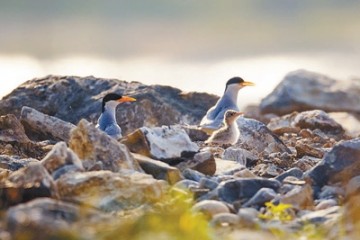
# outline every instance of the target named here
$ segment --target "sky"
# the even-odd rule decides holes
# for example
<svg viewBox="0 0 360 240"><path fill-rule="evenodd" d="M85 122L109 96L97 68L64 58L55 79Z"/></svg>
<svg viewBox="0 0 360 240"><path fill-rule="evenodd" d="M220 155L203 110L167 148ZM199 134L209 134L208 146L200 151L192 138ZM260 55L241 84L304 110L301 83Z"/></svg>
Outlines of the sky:
<svg viewBox="0 0 360 240"><path fill-rule="evenodd" d="M42 77L49 74L93 76L143 82L147 84L160 84L174 86L186 91L194 91L207 92L219 95L223 92L225 81L234 76L240 76L247 80L255 82L257 86L242 90L240 98L244 100L239 104L257 103L270 92L288 72L299 69L306 69L322 73L341 80L360 75L360 20L358 12L360 8L360 0L304 0L300 1L288 0L271 1L267 0L199 0L195 1L155 0L133 0L129 1L109 0L70 0L55 1L41 0L0 0L0 97L8 93L21 83L35 77Z"/></svg>

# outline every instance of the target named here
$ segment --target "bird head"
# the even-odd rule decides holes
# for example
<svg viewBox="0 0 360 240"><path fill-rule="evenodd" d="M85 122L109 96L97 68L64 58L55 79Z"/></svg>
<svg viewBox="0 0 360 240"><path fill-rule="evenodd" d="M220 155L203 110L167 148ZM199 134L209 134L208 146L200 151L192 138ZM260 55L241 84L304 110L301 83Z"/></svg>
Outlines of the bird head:
<svg viewBox="0 0 360 240"><path fill-rule="evenodd" d="M227 81L225 91L229 88L236 88L238 90L246 86L254 86L255 84L251 82L243 80L241 77L233 77Z"/></svg>
<svg viewBox="0 0 360 240"><path fill-rule="evenodd" d="M233 110L227 110L225 113L224 117L224 121L228 124L230 124L234 122L239 116L243 114L242 112L238 112Z"/></svg>
<svg viewBox="0 0 360 240"><path fill-rule="evenodd" d="M117 94L113 93L109 93L111 94L107 94L103 99L102 104L102 112L104 112L106 108L116 108L117 105L124 102L132 102L136 101L136 99L128 96L124 96Z"/></svg>

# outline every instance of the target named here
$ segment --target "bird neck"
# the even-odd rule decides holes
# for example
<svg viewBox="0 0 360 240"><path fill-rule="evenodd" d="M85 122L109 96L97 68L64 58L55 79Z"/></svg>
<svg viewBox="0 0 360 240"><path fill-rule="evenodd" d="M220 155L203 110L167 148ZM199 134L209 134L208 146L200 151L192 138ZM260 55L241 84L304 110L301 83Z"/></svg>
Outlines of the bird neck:
<svg viewBox="0 0 360 240"><path fill-rule="evenodd" d="M105 110L104 110L103 114L106 115L111 118L115 120L116 120L116 106L105 106Z"/></svg>
<svg viewBox="0 0 360 240"><path fill-rule="evenodd" d="M228 97L230 100L236 104L237 102L238 97L238 93L241 88L238 87L240 86L234 85L229 85L226 89L224 95Z"/></svg>

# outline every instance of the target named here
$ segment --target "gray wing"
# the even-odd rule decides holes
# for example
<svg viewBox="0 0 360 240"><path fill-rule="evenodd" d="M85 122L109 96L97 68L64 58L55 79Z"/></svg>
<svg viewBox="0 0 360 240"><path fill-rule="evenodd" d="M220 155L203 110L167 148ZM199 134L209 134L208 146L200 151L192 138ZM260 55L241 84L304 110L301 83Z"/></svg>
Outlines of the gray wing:
<svg viewBox="0 0 360 240"><path fill-rule="evenodd" d="M117 139L121 138L122 136L122 132L120 127L116 124L108 124L110 125L106 126L105 130L104 130L108 135Z"/></svg>
<svg viewBox="0 0 360 240"><path fill-rule="evenodd" d="M238 111L240 110L238 108L235 102L234 104L230 99L222 97L217 103L216 105L209 109L205 116L203 118L200 123L201 128L217 129L221 127L222 125L225 112L230 109Z"/></svg>

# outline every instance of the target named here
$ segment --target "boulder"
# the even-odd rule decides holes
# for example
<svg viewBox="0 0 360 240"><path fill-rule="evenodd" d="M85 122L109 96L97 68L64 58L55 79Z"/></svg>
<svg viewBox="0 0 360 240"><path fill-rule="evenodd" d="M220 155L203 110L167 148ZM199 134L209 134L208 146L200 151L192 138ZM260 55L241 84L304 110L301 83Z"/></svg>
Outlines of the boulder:
<svg viewBox="0 0 360 240"><path fill-rule="evenodd" d="M281 182L287 177L290 176L297 177L295 178L301 179L303 175L303 173L299 168L293 167L295 168L292 168L284 172L275 178L277 180Z"/></svg>
<svg viewBox="0 0 360 240"><path fill-rule="evenodd" d="M328 183L342 182L345 183L355 176L360 175L360 137L355 139L341 142L333 147L331 151L326 154L320 163L305 173L306 177L311 179L314 185L320 186L320 187Z"/></svg>
<svg viewBox="0 0 360 240"><path fill-rule="evenodd" d="M308 184L303 185L305 186L296 186L291 190L281 197L281 202L286 204L290 204L294 207L302 209L312 209L314 206L313 196L313 192L312 187Z"/></svg>
<svg viewBox="0 0 360 240"><path fill-rule="evenodd" d="M182 161L183 156L192 155L199 151L199 147L191 141L189 137L183 129L179 126L175 125L176 126L166 126L150 128L146 127L142 127L124 137L121 141L124 144L129 148L131 152L137 153L172 164Z"/></svg>
<svg viewBox="0 0 360 240"><path fill-rule="evenodd" d="M143 126L151 127L178 123L197 124L205 114L209 108L215 104L219 97L203 93L184 93L175 88L164 86L155 85L149 86L136 82L128 82L112 79L96 78L92 76L85 77L67 76L52 76L50 75L43 78L33 79L22 84L8 95L3 98L0 102L0 115L12 113L19 117L22 106L28 106L46 114L76 125L83 117L89 121L95 122L101 114L101 108L102 98L107 94L112 92L131 96L137 99L136 104L123 104L117 110L117 120L125 135Z"/></svg>
<svg viewBox="0 0 360 240"><path fill-rule="evenodd" d="M256 155L245 149L233 147L228 147L224 152L222 158L226 160L232 160L241 164L245 166L250 165L252 165L260 159L256 156Z"/></svg>
<svg viewBox="0 0 360 240"><path fill-rule="evenodd" d="M317 109L323 110L329 112L347 112L360 113L360 105L358 104L360 101L360 81L356 79L345 81L338 81L323 75L303 70L298 70L288 74L272 92L261 101L260 107L262 113L274 113L280 115L291 113L295 111L301 112L302 111Z"/></svg>
<svg viewBox="0 0 360 240"><path fill-rule="evenodd" d="M239 128L240 132L240 136L238 141L235 146L246 149L256 154L257 153L268 152L266 153L281 152L285 152L292 153L285 144L273 133L266 127L266 125L256 120L242 117L239 117L237 121Z"/></svg>
<svg viewBox="0 0 360 240"><path fill-rule="evenodd" d="M99 161L101 164L101 169L117 172L123 169L142 171L139 165L133 158L126 146L118 142L113 138L109 136L84 119L79 122L78 126L71 131L70 136L69 145L72 150L83 162L83 166L88 170L95 166Z"/></svg>
<svg viewBox="0 0 360 240"><path fill-rule="evenodd" d="M127 209L132 209L138 207L143 204L152 203L161 198L164 194L166 185L164 181L155 179L150 175L138 172L124 170L120 172L116 173L109 171L101 171L83 172L77 172L73 174L68 174L61 177L56 182L60 198L67 201L73 201L77 202L107 211L115 211Z"/></svg>
<svg viewBox="0 0 360 240"><path fill-rule="evenodd" d="M275 198L277 194L273 189L269 188L261 188L254 196L241 206L245 208L250 207L262 207L267 202L269 202Z"/></svg>
<svg viewBox="0 0 360 240"><path fill-rule="evenodd" d="M328 221L333 221L338 223L340 221L342 210L340 206L335 206L329 208L312 212L309 212L309 213L302 216L299 220L304 223L307 224L323 224L327 222Z"/></svg>
<svg viewBox="0 0 360 240"><path fill-rule="evenodd" d="M261 178L252 178L254 179L247 178L239 179L229 180L221 183L218 188L218 195L220 200L230 203L241 200L242 201L247 200L254 196L261 188L270 188L276 191L280 188L281 185L279 181L269 179Z"/></svg>

